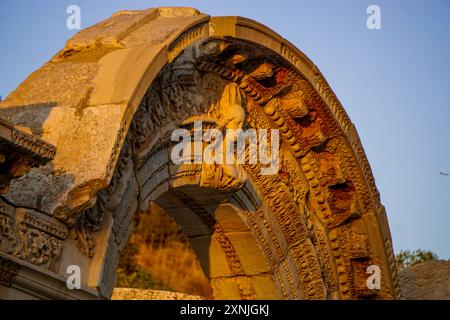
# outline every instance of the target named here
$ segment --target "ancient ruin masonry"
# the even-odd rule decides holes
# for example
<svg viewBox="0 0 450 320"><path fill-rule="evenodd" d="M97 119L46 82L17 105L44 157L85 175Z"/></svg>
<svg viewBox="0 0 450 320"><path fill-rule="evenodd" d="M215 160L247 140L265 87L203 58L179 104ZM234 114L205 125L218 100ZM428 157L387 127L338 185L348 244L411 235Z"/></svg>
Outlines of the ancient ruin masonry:
<svg viewBox="0 0 450 320"><path fill-rule="evenodd" d="M151 200L166 211L180 226L190 241L213 291L213 298L255 299L395 299L400 295L388 222L371 170L354 125L319 70L302 52L266 26L242 17L211 17L192 8L155 8L141 11L122 11L103 21L76 34L49 62L33 73L0 104L0 168L0 298L65 299L110 299L115 285L115 274L120 254L133 231L133 217L146 210ZM280 129L280 171L274 175L260 175L260 164L244 164L234 167L240 178L229 175L229 169L219 164L174 164L169 157L173 144L169 136L176 127L191 130L193 119L205 119L211 128L225 129L232 121L240 128ZM66 285L68 267L74 265L80 268L81 289L71 291ZM372 265L380 266L382 287L375 289L367 287L367 268Z"/></svg>

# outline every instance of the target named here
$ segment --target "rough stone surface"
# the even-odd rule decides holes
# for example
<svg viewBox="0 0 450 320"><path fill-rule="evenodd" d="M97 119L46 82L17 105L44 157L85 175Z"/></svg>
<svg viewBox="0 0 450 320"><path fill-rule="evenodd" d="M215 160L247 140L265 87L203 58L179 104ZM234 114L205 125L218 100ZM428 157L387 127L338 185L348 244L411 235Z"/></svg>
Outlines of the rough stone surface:
<svg viewBox="0 0 450 320"><path fill-rule="evenodd" d="M157 290L142 289L126 288L115 288L111 299L114 300L202 300L202 297L190 295L182 293Z"/></svg>
<svg viewBox="0 0 450 320"><path fill-rule="evenodd" d="M437 261L429 261L410 267L403 269L399 272L399 281L402 292L402 299L409 300L450 300L450 261L442 260Z"/></svg>

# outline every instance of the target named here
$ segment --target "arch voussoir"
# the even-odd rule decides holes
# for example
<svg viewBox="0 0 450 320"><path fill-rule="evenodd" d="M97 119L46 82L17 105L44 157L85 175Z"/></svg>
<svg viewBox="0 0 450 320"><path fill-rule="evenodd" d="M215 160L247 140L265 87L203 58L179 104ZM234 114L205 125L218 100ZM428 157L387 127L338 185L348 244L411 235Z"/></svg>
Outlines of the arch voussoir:
<svg viewBox="0 0 450 320"><path fill-rule="evenodd" d="M397 279L388 224L369 164L353 124L321 73L307 57L287 41L263 25L241 17L210 17L191 8L158 8L133 12L120 12L109 19L79 33L46 65L31 76L0 105L0 116L29 127L37 135L56 146L56 158L47 166L33 169L19 181L13 182L6 198L18 208L33 208L42 213L50 223L64 224L68 231L62 242L62 252L53 258L59 261L52 271L60 274L74 259L81 262L85 286L95 288L99 297L110 298L115 284L115 272L121 252L133 231L133 217L147 210L151 201L165 210L190 234L190 216L202 226L204 234L191 235L190 240L211 283L214 298L224 298L228 287L240 299L276 298L291 299L390 299L399 297ZM207 124L200 130L215 129L221 133L231 128L265 130L277 129L280 135L280 153L277 174L264 175L260 163L209 164L205 163L176 164L170 156L174 146L171 136L176 128L195 135L195 120ZM367 288L367 270L370 265L378 265L384 275L380 289ZM61 94L38 86L45 81L54 85L67 70L74 70L74 76L64 78ZM206 263L199 248L206 243L215 250ZM42 181L43 176L55 186L49 189ZM176 207L169 199L175 199L180 203ZM236 223L231 228L226 217Z"/></svg>

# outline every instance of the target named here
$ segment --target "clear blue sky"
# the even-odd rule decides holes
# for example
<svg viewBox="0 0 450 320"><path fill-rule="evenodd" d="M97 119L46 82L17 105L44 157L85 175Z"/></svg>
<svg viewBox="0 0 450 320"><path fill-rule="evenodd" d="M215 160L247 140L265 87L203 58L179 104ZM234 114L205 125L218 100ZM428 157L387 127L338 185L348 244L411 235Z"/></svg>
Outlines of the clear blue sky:
<svg viewBox="0 0 450 320"><path fill-rule="evenodd" d="M46 1L0 0L0 38L1 44L0 75L0 95L5 96L32 72L53 56L76 31L66 29L67 5L75 4L81 7L82 29L106 18L116 11L124 9L138 9L160 6L192 6L211 15L238 15L248 17L267 25L289 40L310 57L323 73L356 125L373 170L377 185L388 214L395 250L420 248L432 250L442 258L450 259L450 176L439 175L439 171L450 172L450 0L369 0L288 1L278 0L227 0L167 1L136 0L130 1L62 0ZM367 8L371 3L380 6L382 30L371 30L366 29Z"/></svg>

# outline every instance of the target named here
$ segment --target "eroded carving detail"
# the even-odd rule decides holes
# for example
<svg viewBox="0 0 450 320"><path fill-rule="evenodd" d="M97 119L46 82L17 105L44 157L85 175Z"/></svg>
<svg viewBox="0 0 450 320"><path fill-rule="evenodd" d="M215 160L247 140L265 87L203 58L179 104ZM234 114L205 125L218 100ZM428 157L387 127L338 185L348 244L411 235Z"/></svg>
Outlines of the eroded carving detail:
<svg viewBox="0 0 450 320"><path fill-rule="evenodd" d="M8 254L16 256L21 256L21 248L17 236L17 232L14 219L14 208L2 200L0 198L0 250Z"/></svg>
<svg viewBox="0 0 450 320"><path fill-rule="evenodd" d="M231 272L233 276L245 276L245 272L241 262L229 238L225 233L221 224L214 220L209 212L201 205L181 191L175 190L174 192L179 199L199 217L212 232L212 236L217 240L226 257ZM248 300L255 299L255 289L249 284L241 280L241 278L237 277L235 281L240 295L243 300Z"/></svg>
<svg viewBox="0 0 450 320"><path fill-rule="evenodd" d="M63 241L68 237L68 228L61 223L57 223L49 217L47 217L42 214L25 209L20 209L16 214L18 234L22 244L22 251L24 259L38 266L54 271L55 267L55 263L61 253L62 245Z"/></svg>
<svg viewBox="0 0 450 320"><path fill-rule="evenodd" d="M370 168L364 165L360 172L358 162L363 156L356 146L349 145L346 136L351 124L332 95L318 79L314 87L277 55L267 52L263 48L240 41L230 39L201 42L184 50L182 54L163 69L146 94L128 129L122 128L119 138L124 141L110 185L98 194L96 207L85 211L78 222L75 238L86 255L92 257L95 253L94 233L106 212L112 212L115 225L125 225L149 194L172 179L200 175L199 186L210 187L220 191L237 191L249 179L256 185L263 198L264 205L254 214L247 212L247 220L266 255L284 298L324 299L331 296L349 299L378 296L382 294L365 288L366 274L362 272L368 264L378 261L368 246L365 233L353 230L352 225L373 208L378 197L366 187L373 182L365 180ZM179 125L190 129L195 120L206 121L211 128L222 130L229 128L278 128L281 134L281 170L277 176L261 176L259 165L248 164L231 166L203 164L165 176L144 195L141 191L146 182L163 174L166 164L156 169L143 180L141 171L149 158L159 150L169 147L169 132ZM124 209L120 201L129 187L136 189L137 194ZM119 247L130 230L114 226ZM235 256L228 259L235 275L242 275ZM220 237L220 227L214 227L224 252L230 252L226 241ZM249 298L251 290L240 288L241 296ZM292 63L292 52L285 51Z"/></svg>
<svg viewBox="0 0 450 320"><path fill-rule="evenodd" d="M2 285L6 287L10 287L14 281L14 280L19 272L20 268L20 266L14 262L10 260L0 257L0 285Z"/></svg>
<svg viewBox="0 0 450 320"><path fill-rule="evenodd" d="M29 172L32 168L47 163L55 156L56 150L54 146L47 143L35 136L15 127L10 123L0 118L0 194L4 194L8 191L9 185L11 180L22 176Z"/></svg>

